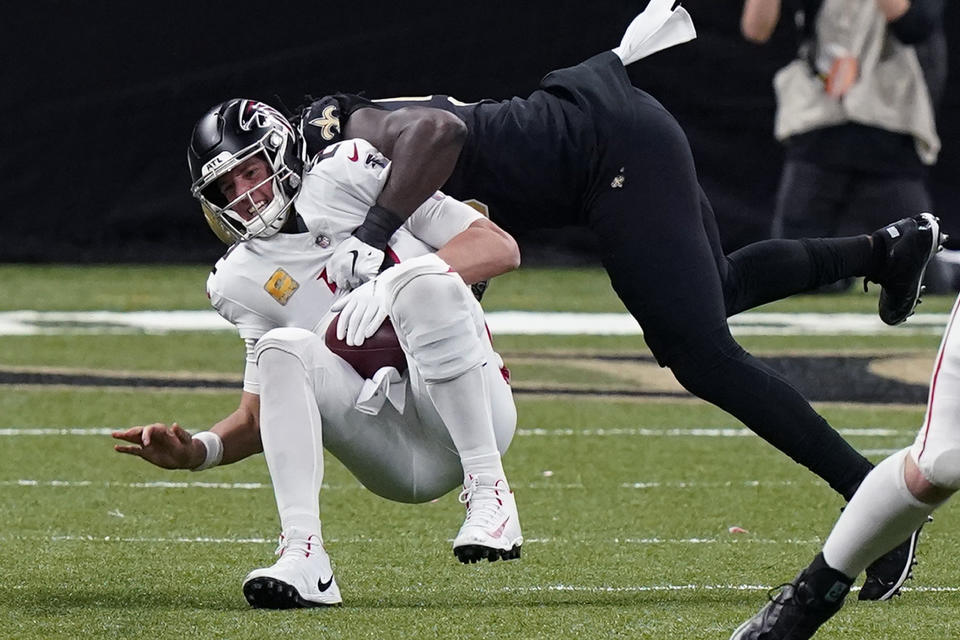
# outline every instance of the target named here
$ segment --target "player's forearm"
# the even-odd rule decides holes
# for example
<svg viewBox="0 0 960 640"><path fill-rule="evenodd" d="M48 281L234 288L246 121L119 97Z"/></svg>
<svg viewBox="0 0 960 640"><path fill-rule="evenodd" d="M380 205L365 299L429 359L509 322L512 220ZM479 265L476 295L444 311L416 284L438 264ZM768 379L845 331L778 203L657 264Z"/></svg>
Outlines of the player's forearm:
<svg viewBox="0 0 960 640"><path fill-rule="evenodd" d="M741 32L747 40L760 44L769 40L777 25L780 15L781 4L780 0L745 0L741 18Z"/></svg>
<svg viewBox="0 0 960 640"><path fill-rule="evenodd" d="M439 112L429 117L419 118L408 123L400 132L387 155L391 161L390 175L377 201L378 205L400 215L405 219L444 184L452 173L466 138L466 128L463 122L448 112Z"/></svg>
<svg viewBox="0 0 960 640"><path fill-rule="evenodd" d="M259 429L259 396L244 392L240 405L236 411L214 425L210 430L218 435L223 443L223 456L220 465L232 463L262 451L262 445Z"/></svg>
<svg viewBox="0 0 960 640"><path fill-rule="evenodd" d="M453 238L437 251L437 255L453 268L468 285L489 279L517 268L520 263L520 253L516 241L511 236L488 221L483 220L475 223L466 230Z"/></svg>

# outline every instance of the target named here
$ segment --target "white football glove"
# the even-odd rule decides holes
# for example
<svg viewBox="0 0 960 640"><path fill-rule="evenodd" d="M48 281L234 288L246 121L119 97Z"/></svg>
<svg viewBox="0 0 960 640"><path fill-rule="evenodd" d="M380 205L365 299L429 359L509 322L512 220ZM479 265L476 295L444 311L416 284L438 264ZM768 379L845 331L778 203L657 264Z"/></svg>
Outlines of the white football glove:
<svg viewBox="0 0 960 640"><path fill-rule="evenodd" d="M385 256L384 251L375 248L351 235L337 246L326 266L328 278L339 288L348 291L356 288L375 277L379 271Z"/></svg>
<svg viewBox="0 0 960 640"><path fill-rule="evenodd" d="M335 301L331 307L331 311L335 312L340 311L337 327L337 338L342 341L345 337L347 346L361 346L365 340L374 334L384 321L388 314L385 300L375 280L369 280L347 294L343 295Z"/></svg>

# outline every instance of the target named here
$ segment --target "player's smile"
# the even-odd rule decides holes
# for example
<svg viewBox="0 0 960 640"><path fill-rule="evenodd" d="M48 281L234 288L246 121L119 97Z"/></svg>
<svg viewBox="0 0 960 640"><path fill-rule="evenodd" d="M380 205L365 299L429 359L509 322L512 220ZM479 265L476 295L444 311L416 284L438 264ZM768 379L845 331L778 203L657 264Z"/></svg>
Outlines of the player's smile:
<svg viewBox="0 0 960 640"><path fill-rule="evenodd" d="M246 205L237 207L237 213L248 221L264 210L274 198L273 187L267 162L259 156L254 156L246 160L224 175L217 182L217 187L228 202L233 202L239 197L245 196Z"/></svg>

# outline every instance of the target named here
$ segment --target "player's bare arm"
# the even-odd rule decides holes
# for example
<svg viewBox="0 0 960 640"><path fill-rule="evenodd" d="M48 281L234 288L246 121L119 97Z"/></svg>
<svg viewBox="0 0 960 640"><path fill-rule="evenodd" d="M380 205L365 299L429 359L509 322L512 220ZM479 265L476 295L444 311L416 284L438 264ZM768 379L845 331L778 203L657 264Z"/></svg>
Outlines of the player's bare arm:
<svg viewBox="0 0 960 640"><path fill-rule="evenodd" d="M378 199L377 204L405 219L448 180L455 166L467 135L466 125L452 113L438 109L423 107L410 107L391 112L372 108L362 108L353 113L347 122L344 131L346 138L361 138L370 142L392 161L391 174Z"/></svg>
<svg viewBox="0 0 960 640"><path fill-rule="evenodd" d="M517 268L520 263L520 252L517 244L513 237L488 219L479 219L470 224L468 228L454 237L437 251L437 255L453 268L468 285L489 279Z"/></svg>
<svg viewBox="0 0 960 640"><path fill-rule="evenodd" d="M113 432L112 437L131 444L113 446L117 452L135 455L157 466L167 469L194 469L202 464L206 456L206 446L177 424L156 423L145 426L136 426L126 430ZM223 443L223 456L220 464L235 462L262 451L259 430L259 395L244 392L237 410L213 426L210 430L218 435Z"/></svg>

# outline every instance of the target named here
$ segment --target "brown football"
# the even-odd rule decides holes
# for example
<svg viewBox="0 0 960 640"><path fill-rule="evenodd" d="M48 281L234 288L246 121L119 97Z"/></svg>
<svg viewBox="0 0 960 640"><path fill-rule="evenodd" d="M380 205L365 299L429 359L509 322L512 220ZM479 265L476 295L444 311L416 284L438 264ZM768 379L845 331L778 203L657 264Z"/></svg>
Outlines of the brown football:
<svg viewBox="0 0 960 640"><path fill-rule="evenodd" d="M365 378L370 378L380 368L386 366L393 366L402 374L407 368L406 356L401 347L390 319L388 317L373 335L365 340L361 346L348 346L345 340L337 339L336 328L341 314L337 315L329 324L325 333L325 343L330 350L343 359L360 375Z"/></svg>

